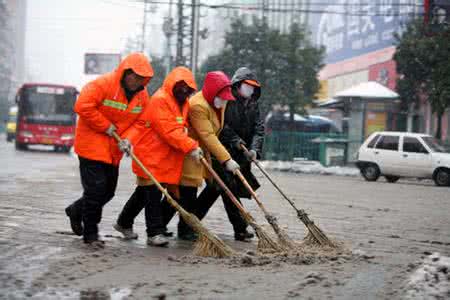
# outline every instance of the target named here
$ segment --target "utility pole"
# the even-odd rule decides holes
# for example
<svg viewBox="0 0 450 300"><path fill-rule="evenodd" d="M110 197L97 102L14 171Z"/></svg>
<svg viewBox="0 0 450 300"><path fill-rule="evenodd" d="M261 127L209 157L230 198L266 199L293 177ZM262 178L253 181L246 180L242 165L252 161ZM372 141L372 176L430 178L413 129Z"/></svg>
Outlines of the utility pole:
<svg viewBox="0 0 450 300"><path fill-rule="evenodd" d="M192 73L196 74L195 73L195 44L196 38L195 38L197 35L195 23L196 9L196 4L195 6L196 1L194 0L192 0L191 15L192 18L191 21L191 67Z"/></svg>
<svg viewBox="0 0 450 300"><path fill-rule="evenodd" d="M177 42L176 65L184 65L190 68L194 67L193 66L193 61L195 49L193 44L194 40L193 36L195 31L195 24L193 28L192 22L194 22L193 18L194 10L191 10L191 15L184 15L184 7L183 0L178 0L177 7L178 15ZM190 4L195 8L196 8L196 5Z"/></svg>
<svg viewBox="0 0 450 300"><path fill-rule="evenodd" d="M148 0L144 0L144 6L142 30L142 35L141 48L141 52L145 53L146 48L145 47L146 34L147 20L147 15L148 9L147 11Z"/></svg>
<svg viewBox="0 0 450 300"><path fill-rule="evenodd" d="M173 2L174 1L170 0L169 5L169 11L168 16L165 20L163 24L163 31L166 37L166 44L165 59L165 63L167 70L166 69L166 74L168 74L172 68L172 55L171 38L174 32L172 13L172 6Z"/></svg>
<svg viewBox="0 0 450 300"><path fill-rule="evenodd" d="M191 20L191 30L190 34L191 36L190 55L191 69L194 75L196 72L197 62L196 51L197 53L198 43L198 23L197 21L198 17L197 4L197 0L192 0L191 15L192 19Z"/></svg>
<svg viewBox="0 0 450 300"><path fill-rule="evenodd" d="M183 0L178 0L177 7L178 22L177 31L177 45L176 58L175 62L177 66L186 64L185 63L185 59L183 55L183 50L184 46L183 42L184 38L184 26L183 5Z"/></svg>

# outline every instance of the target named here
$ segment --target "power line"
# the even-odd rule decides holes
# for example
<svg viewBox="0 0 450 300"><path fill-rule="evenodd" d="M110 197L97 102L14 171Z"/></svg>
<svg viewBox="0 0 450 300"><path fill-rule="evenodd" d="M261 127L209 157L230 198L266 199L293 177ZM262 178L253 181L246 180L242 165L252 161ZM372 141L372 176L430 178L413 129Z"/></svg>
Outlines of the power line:
<svg viewBox="0 0 450 300"><path fill-rule="evenodd" d="M188 6L186 7L196 6L211 9L228 9L233 10L256 11L270 12L281 13L291 13L295 12L297 13L320 14L332 14L336 15L359 16L407 16L414 15L419 16L425 14L422 12L411 12L405 13L397 12L371 13L367 13L365 10L348 12L349 11L334 11L314 9L288 8L271 8L269 4L268 7L254 6L239 4L211 4L199 3L194 5L187 3L183 3L182 6ZM356 7L360 6L369 8L372 7L376 8L385 7L390 7L387 5L376 5L372 3L357 4ZM421 6L414 4L397 3L399 7L421 8ZM161 1L153 1L150 3L157 4L163 4L167 5L171 3L167 2ZM327 4L327 6L336 6L340 4ZM290 5L286 3L282 6Z"/></svg>
<svg viewBox="0 0 450 300"><path fill-rule="evenodd" d="M307 5L312 6L366 6L387 7L391 6L398 7L415 7L422 8L424 4L408 3L397 3L383 4L371 2L361 3L360 2L356 3L336 3L318 2L314 2L310 1ZM252 3L243 3L233 2L231 3L213 4L199 3L194 5L212 8L234 6L244 7L247 6L262 6ZM292 6L293 3L281 2L275 4L269 2L264 6ZM151 1L151 3L158 4L170 4L169 2L159 1ZM133 3L142 3L146 0L134 0ZM189 3L183 3L183 5L188 6L193 6ZM118 2L114 4L120 5Z"/></svg>

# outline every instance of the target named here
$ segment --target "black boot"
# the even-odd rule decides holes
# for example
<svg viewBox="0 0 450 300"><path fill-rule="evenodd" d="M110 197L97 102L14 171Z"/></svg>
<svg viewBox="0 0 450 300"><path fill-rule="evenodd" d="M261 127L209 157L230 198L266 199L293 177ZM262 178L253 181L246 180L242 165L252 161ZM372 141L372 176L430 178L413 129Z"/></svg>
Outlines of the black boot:
<svg viewBox="0 0 450 300"><path fill-rule="evenodd" d="M193 231L190 227L185 224L180 226L178 226L178 239L189 241L193 241L197 240L198 236L198 234Z"/></svg>
<svg viewBox="0 0 450 300"><path fill-rule="evenodd" d="M165 227L163 232L161 234L166 237L171 237L173 236L173 232L169 231L168 231L167 227Z"/></svg>
<svg viewBox="0 0 450 300"><path fill-rule="evenodd" d="M194 241L198 239L198 234L197 234L194 232L184 233L180 233L179 231L178 235L178 239L184 240L187 241Z"/></svg>
<svg viewBox="0 0 450 300"><path fill-rule="evenodd" d="M236 241L244 241L249 242L253 237L254 239L254 234L249 232L247 230L243 232L235 232L234 236Z"/></svg>
<svg viewBox="0 0 450 300"><path fill-rule="evenodd" d="M82 218L80 217L75 216L71 211L70 206L65 209L65 212L68 217L69 217L70 221L70 225L72 230L74 234L79 236L83 235L83 231Z"/></svg>

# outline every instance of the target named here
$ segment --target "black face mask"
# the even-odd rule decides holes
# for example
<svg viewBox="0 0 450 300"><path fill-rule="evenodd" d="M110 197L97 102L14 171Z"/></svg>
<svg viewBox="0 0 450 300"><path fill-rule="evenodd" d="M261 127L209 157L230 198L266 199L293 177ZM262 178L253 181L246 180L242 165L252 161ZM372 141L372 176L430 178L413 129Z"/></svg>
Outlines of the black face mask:
<svg viewBox="0 0 450 300"><path fill-rule="evenodd" d="M178 81L174 86L172 90L173 92L174 97L176 98L177 102L180 106L184 104L189 96L194 92L194 89L190 88L184 81Z"/></svg>
<svg viewBox="0 0 450 300"><path fill-rule="evenodd" d="M129 74L133 72L131 69L126 69L123 74L120 82L122 87L124 90L126 97L128 101L131 101L134 95L144 89L144 87L142 86L137 89L138 90L133 91L129 89L128 89L127 85L125 81L125 77Z"/></svg>

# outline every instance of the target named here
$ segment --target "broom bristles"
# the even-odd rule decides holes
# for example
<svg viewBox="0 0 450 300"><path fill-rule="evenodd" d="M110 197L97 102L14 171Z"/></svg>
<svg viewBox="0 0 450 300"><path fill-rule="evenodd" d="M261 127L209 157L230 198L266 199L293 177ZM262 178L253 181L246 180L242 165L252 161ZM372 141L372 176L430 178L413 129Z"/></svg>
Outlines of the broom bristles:
<svg viewBox="0 0 450 300"><path fill-rule="evenodd" d="M309 243L316 244L322 246L332 247L335 248L336 246L325 234L308 216L303 210L298 210L300 211L297 211L298 218L304 223L308 230L309 231L307 237L304 239Z"/></svg>
<svg viewBox="0 0 450 300"><path fill-rule="evenodd" d="M295 242L291 240L285 231L279 228L279 230L277 233L279 243L285 248L288 249L296 249Z"/></svg>
<svg viewBox="0 0 450 300"><path fill-rule="evenodd" d="M304 239L306 243L316 245L334 248L338 247L322 232L322 230L313 223L312 223L307 226L307 227L309 231L307 235Z"/></svg>
<svg viewBox="0 0 450 300"><path fill-rule="evenodd" d="M193 251L194 255L206 257L215 257L219 258L228 257L235 255L234 251L233 251L227 247L219 246L220 240L216 240L212 242L210 237L201 233L200 233L198 238L194 245L194 249Z"/></svg>
<svg viewBox="0 0 450 300"><path fill-rule="evenodd" d="M187 212L183 210L179 210L180 215L183 219L193 230L199 234L199 237L196 242L194 246L194 255L206 257L216 257L220 258L233 256L235 253L232 249L216 236L210 232L203 226L198 218L194 215Z"/></svg>
<svg viewBox="0 0 450 300"><path fill-rule="evenodd" d="M295 248L294 244L295 244L289 237L286 232L282 229L280 227L277 221L277 218L272 215L266 214L266 218L274 230L277 235L278 239L278 240L283 247L287 249L293 249Z"/></svg>
<svg viewBox="0 0 450 300"><path fill-rule="evenodd" d="M280 245L276 242L258 225L254 222L249 222L250 226L251 225L259 239L257 249L261 252L282 252L286 250Z"/></svg>

